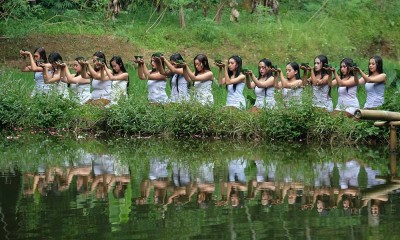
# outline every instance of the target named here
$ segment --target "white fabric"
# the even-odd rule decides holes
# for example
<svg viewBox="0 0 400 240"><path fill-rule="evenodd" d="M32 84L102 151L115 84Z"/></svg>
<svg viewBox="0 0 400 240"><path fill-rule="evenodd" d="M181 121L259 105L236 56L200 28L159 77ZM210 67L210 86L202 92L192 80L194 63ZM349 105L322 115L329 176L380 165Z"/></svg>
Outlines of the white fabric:
<svg viewBox="0 0 400 240"><path fill-rule="evenodd" d="M184 77L183 75L174 74L174 75L171 80L171 102L177 102L188 101L190 100L188 88L188 83ZM179 75L179 79L178 77ZM177 82L178 80L178 84Z"/></svg>
<svg viewBox="0 0 400 240"><path fill-rule="evenodd" d="M366 96L367 94L366 101L364 107L365 108L375 108L380 106L384 103L385 83L367 83L365 84Z"/></svg>
<svg viewBox="0 0 400 240"><path fill-rule="evenodd" d="M78 99L80 104L83 104L89 100L91 96L90 89L90 84L88 83L86 84L71 84L70 87L72 92L76 95Z"/></svg>
<svg viewBox="0 0 400 240"><path fill-rule="evenodd" d="M205 81L195 81L194 85L195 91L195 100L204 105L211 105L215 102L214 101L212 93L212 85L213 81L211 80L207 80Z"/></svg>
<svg viewBox="0 0 400 240"><path fill-rule="evenodd" d="M32 93L32 97L33 96L37 93L48 93L49 89L49 85L44 82L44 76L43 72L34 72L35 87ZM49 73L50 75L50 72Z"/></svg>
<svg viewBox="0 0 400 240"><path fill-rule="evenodd" d="M322 108L325 109L330 112L333 111L333 105L331 97L329 96L329 92L330 88L329 85L325 84L327 85L317 86L313 86L313 94L312 103L314 107Z"/></svg>
<svg viewBox="0 0 400 240"><path fill-rule="evenodd" d="M246 101L244 97L243 92L245 85L245 83L243 82L239 82L241 83L236 84L236 89L234 89L234 84L227 85L228 92L226 106L231 106L235 107L239 109L245 109L246 107Z"/></svg>
<svg viewBox="0 0 400 240"><path fill-rule="evenodd" d="M168 171L167 169L168 165L168 161L167 159L153 158L151 159L150 160L150 164L149 179L151 180L155 180L161 178L167 178L168 176Z"/></svg>
<svg viewBox="0 0 400 240"><path fill-rule="evenodd" d="M120 98L123 97L127 96L127 87L128 81L122 80L118 80L120 81L111 81L111 103L109 104L117 104Z"/></svg>
<svg viewBox="0 0 400 240"><path fill-rule="evenodd" d="M104 81L93 79L92 82L92 92L91 99L95 99L93 100L100 99L106 99L111 100L111 81L107 80L108 81Z"/></svg>
<svg viewBox="0 0 400 240"><path fill-rule="evenodd" d="M236 180L236 178L238 182L245 183L246 181L245 169L247 165L247 161L242 158L238 158L240 159L232 160L230 161L229 166L229 181L231 182L235 182Z"/></svg>
<svg viewBox="0 0 400 240"><path fill-rule="evenodd" d="M338 87L338 102L336 107L335 110L345 111L353 115L358 108L359 110L359 102L357 98L357 86L352 86L354 87Z"/></svg>
<svg viewBox="0 0 400 240"><path fill-rule="evenodd" d="M60 80L59 82L55 83L54 84L55 89L57 92L59 94L65 98L67 98L69 95L68 87L68 83L66 83Z"/></svg>
<svg viewBox="0 0 400 240"><path fill-rule="evenodd" d="M293 103L296 104L301 104L302 102L302 94L303 88L290 89L288 88L283 88L283 99L286 105L287 104Z"/></svg>
<svg viewBox="0 0 400 240"><path fill-rule="evenodd" d="M148 92L148 99L150 103L167 103L168 101L168 97L166 93L166 80L148 80L147 84Z"/></svg>
<svg viewBox="0 0 400 240"><path fill-rule="evenodd" d="M260 109L265 108L271 109L271 108L275 107L276 103L275 101L274 94L275 89L274 87L262 88L255 86L254 91L256 96L256 100L254 106Z"/></svg>

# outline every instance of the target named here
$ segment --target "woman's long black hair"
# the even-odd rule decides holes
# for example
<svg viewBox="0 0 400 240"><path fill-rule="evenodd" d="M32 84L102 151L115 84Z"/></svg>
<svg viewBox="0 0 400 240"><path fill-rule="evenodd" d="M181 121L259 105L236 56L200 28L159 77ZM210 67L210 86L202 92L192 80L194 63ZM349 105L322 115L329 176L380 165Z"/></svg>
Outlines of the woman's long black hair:
<svg viewBox="0 0 400 240"><path fill-rule="evenodd" d="M179 60L183 61L184 60L180 53L174 53L174 54L170 56L170 61L177 62ZM177 90L179 94L179 79L183 76L179 74L174 74L171 78L170 83L171 89L172 87L172 80L175 76L176 78Z"/></svg>
<svg viewBox="0 0 400 240"><path fill-rule="evenodd" d="M241 74L242 70L242 61L241 57L237 55L234 55L229 58L230 59L234 59L237 64L237 68L235 72L235 76L233 77L237 77ZM230 78L233 74L233 72L229 70L229 67L228 70L228 74ZM236 91L236 88L237 84L233 84L233 90Z"/></svg>
<svg viewBox="0 0 400 240"><path fill-rule="evenodd" d="M123 73L125 73L128 71L125 68L124 64L121 57L119 56L113 56L110 61L109 63L111 68L113 72L113 74L117 74L116 73L113 68L111 64L114 60L115 62L115 63L119 65L120 68ZM128 76L128 80L127 87L126 92L127 90L127 95L129 95L129 74Z"/></svg>

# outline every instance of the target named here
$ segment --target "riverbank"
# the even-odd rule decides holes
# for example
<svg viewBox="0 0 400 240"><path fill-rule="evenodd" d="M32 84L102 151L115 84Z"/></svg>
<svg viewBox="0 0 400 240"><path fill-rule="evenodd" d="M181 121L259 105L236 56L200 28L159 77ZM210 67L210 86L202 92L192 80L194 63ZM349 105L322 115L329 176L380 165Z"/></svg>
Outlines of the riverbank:
<svg viewBox="0 0 400 240"><path fill-rule="evenodd" d="M77 134L85 133L92 134L145 137L150 136L160 136L167 139L186 137L192 138L239 139L262 141L302 141L335 144L388 142L388 129L382 129L373 126L373 121L355 121L342 115L332 115L311 106L311 88L306 88L304 92L303 104L284 108L282 100L277 93L278 108L271 110L254 113L228 108L224 108L226 96L226 89L214 83L213 90L215 101L214 107L208 107L192 102L184 104L152 105L147 103L146 81L132 80L129 98L121 101L116 105L109 108L103 108L86 105L80 105L70 99L66 99L54 94L31 97L33 82L29 73L22 73L9 70L2 74L2 80L0 84L0 125L2 129L7 130L21 129L36 131L50 129L49 132L67 131ZM397 101L397 94L391 94L395 89L389 88L387 92L387 103L383 108L387 110L397 110L389 108ZM252 91L247 89L245 93L248 109L251 108Z"/></svg>

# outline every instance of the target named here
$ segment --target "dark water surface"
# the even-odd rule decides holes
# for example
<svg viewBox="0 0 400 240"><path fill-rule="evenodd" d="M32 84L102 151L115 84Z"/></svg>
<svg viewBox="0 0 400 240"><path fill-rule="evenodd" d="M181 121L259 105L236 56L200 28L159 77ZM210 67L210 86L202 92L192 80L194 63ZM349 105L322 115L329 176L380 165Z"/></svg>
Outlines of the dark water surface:
<svg viewBox="0 0 400 240"><path fill-rule="evenodd" d="M134 140L120 139L105 141L86 139L77 141L63 137L21 137L8 139L2 135L0 163L0 239L344 239L400 239L400 182L398 178L395 156L389 156L387 147L349 147L333 148L291 143L277 144L257 144L252 142L204 141L181 141L146 139Z"/></svg>

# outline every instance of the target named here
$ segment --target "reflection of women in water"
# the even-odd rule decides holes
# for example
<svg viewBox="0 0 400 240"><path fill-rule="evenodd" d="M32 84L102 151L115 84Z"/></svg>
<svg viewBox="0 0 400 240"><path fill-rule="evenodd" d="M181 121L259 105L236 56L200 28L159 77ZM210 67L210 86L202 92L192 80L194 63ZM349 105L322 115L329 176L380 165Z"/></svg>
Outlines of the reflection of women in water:
<svg viewBox="0 0 400 240"><path fill-rule="evenodd" d="M24 180L24 194L27 195L33 195L37 189L41 196L46 195L47 195L47 189L48 185L46 179L46 167L43 165L39 165L39 166L36 173L30 173L28 172L23 174Z"/></svg>
<svg viewBox="0 0 400 240"><path fill-rule="evenodd" d="M93 182L91 187L91 191L96 193L96 197L99 199L107 199L107 195L108 193L111 189L111 182L114 177L115 170L114 167L114 162L115 162L112 156L104 154L105 155L98 155L94 156L93 167L93 171L94 177Z"/></svg>
<svg viewBox="0 0 400 240"><path fill-rule="evenodd" d="M193 185L193 184L190 178L189 170L189 166L182 163L173 162L172 165L172 177L174 188L173 194L169 197L168 198L167 204L174 202L177 204L182 204L186 203L190 201L192 195L195 193L196 189Z"/></svg>
<svg viewBox="0 0 400 240"><path fill-rule="evenodd" d="M152 186L154 189L154 204L166 204L166 194L169 180L168 175L169 177L167 166L168 168L168 159L152 158L150 162L149 180L142 180L141 185L141 198L137 199L136 204L143 205L147 203L147 198L149 197L151 188Z"/></svg>
<svg viewBox="0 0 400 240"><path fill-rule="evenodd" d="M111 180L110 184L112 187L113 196L118 199L123 198L124 198L125 194L126 191L131 178L130 175L130 170L128 165L124 163L123 164L120 160L116 160L114 166L114 175Z"/></svg>
<svg viewBox="0 0 400 240"><path fill-rule="evenodd" d="M276 165L274 163L270 163L267 167L263 164L265 163L261 160L254 160L257 168L256 179L249 182L248 197L250 199L255 198L260 191L261 195L261 205L265 206L268 205L274 205L280 202L278 195L281 195L275 190L279 189L279 185L275 180Z"/></svg>
<svg viewBox="0 0 400 240"><path fill-rule="evenodd" d="M213 194L215 190L214 175L213 169L214 167L214 163L202 163L198 169L197 173L196 182L197 191L198 191L197 197L199 205L204 208L205 207L213 200Z"/></svg>
<svg viewBox="0 0 400 240"><path fill-rule="evenodd" d="M247 161L242 158L238 158L229 162L228 173L229 173L228 182L222 183L221 188L221 201L217 202L219 206L228 204L230 199L231 207L242 207L244 203L244 192L247 191L247 182L245 173L245 169L247 165Z"/></svg>

